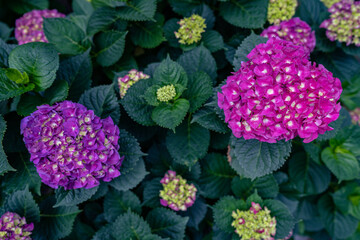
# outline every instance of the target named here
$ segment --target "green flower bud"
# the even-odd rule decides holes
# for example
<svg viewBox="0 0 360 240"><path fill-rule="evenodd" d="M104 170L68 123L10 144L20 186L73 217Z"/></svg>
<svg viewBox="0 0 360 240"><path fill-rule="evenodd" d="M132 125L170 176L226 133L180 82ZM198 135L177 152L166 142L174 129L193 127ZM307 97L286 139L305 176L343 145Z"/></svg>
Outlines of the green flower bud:
<svg viewBox="0 0 360 240"><path fill-rule="evenodd" d="M326 7L329 8L334 4L341 1L342 0L321 0L319 1L323 2Z"/></svg>
<svg viewBox="0 0 360 240"><path fill-rule="evenodd" d="M162 102L167 102L173 99L176 95L176 91L174 85L170 84L172 85L169 85L162 87L157 90L157 99Z"/></svg>
<svg viewBox="0 0 360 240"><path fill-rule="evenodd" d="M179 39L179 43L184 44L190 45L197 42L201 40L201 34L206 31L205 30L206 26L205 21L205 19L198 15L194 14L191 17L185 18L179 21L178 23L180 26L178 32L175 32L175 37Z"/></svg>
<svg viewBox="0 0 360 240"><path fill-rule="evenodd" d="M267 18L270 24L278 24L282 21L291 19L294 16L296 7L297 7L297 0L271 0L269 1L268 10L268 14Z"/></svg>

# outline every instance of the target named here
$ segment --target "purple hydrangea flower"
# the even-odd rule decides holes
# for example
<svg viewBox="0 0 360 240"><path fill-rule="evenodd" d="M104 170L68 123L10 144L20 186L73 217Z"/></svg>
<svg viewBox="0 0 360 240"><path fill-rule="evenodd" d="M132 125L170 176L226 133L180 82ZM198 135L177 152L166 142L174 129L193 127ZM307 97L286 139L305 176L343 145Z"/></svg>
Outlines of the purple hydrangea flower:
<svg viewBox="0 0 360 240"><path fill-rule="evenodd" d="M307 58L304 48L283 40L272 38L265 43L257 45L248 55L249 61L242 63L240 69L235 73L227 78L227 82L222 88L222 92L218 92L218 106L224 110L225 119L236 138L257 139L264 142L274 143L280 139L290 140L299 135L307 143L317 138L319 134L333 129L327 125L338 118L341 106L338 102L342 89L340 79L334 77L323 65L312 64Z"/></svg>
<svg viewBox="0 0 360 240"><path fill-rule="evenodd" d="M57 188L62 185L65 189L90 188L98 186L100 180L108 182L120 175L119 169L122 163L123 159L118 153L119 147L119 128L113 122L112 118L101 119L83 105L69 101L63 101L52 106L46 105L38 106L36 111L21 121L21 132L24 136L24 142L31 155L30 159L35 165L38 172L44 183L53 188Z"/></svg>
<svg viewBox="0 0 360 240"><path fill-rule="evenodd" d="M45 36L43 29L43 18L58 18L65 17L65 14L60 13L56 10L34 10L24 14L21 18L16 20L15 37L20 45L25 44L31 42L48 42Z"/></svg>
<svg viewBox="0 0 360 240"><path fill-rule="evenodd" d="M0 221L0 239L7 240L31 240L30 235L31 235L34 228L34 227L33 223L27 224L26 221L25 217L20 217L17 213L7 212L1 216Z"/></svg>
<svg viewBox="0 0 360 240"><path fill-rule="evenodd" d="M261 36L269 38L273 37L277 37L283 40L289 41L296 45L300 45L304 47L309 56L314 49L316 44L315 32L311 30L311 27L307 23L303 21L298 18L292 18L292 19L285 21L280 22L280 24L271 26L264 30L261 34Z"/></svg>

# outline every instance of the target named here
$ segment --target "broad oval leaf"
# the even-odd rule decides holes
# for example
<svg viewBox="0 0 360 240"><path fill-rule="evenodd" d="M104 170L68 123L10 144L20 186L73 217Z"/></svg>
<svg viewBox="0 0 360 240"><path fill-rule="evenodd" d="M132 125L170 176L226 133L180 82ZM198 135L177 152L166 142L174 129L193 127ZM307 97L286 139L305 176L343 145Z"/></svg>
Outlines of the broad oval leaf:
<svg viewBox="0 0 360 240"><path fill-rule="evenodd" d="M77 205L88 200L97 192L98 188L98 186L90 189L85 189L83 188L77 189L63 190L65 189L61 187L57 189L56 189L55 193L56 203L53 207L66 206L72 206Z"/></svg>

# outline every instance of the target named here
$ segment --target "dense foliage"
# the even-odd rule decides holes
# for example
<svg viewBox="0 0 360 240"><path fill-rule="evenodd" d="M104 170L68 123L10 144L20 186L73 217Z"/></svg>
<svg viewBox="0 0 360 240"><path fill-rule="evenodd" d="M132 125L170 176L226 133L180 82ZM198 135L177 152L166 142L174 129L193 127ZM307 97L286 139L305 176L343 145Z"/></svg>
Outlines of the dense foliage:
<svg viewBox="0 0 360 240"><path fill-rule="evenodd" d="M360 239L360 49L360 3L352 0L53 0L13 0L0 2L0 239L71 240L184 239L224 240L245 239L263 240L294 239L304 236L316 240L330 239L349 240Z"/></svg>

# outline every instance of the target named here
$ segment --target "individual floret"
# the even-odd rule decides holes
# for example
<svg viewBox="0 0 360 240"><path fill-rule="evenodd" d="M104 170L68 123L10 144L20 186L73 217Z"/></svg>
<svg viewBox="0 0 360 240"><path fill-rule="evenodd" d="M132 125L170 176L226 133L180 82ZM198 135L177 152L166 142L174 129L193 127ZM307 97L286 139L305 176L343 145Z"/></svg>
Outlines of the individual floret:
<svg viewBox="0 0 360 240"><path fill-rule="evenodd" d="M145 74L142 72L135 69L133 69L129 71L128 74L123 77L119 77L118 79L118 83L120 95L121 99L122 98L126 95L127 90L134 84L138 81L143 79L147 79L151 77L150 76Z"/></svg>
<svg viewBox="0 0 360 240"><path fill-rule="evenodd" d="M263 210L260 205L256 203L252 202L252 206L249 210L245 211L241 211L238 209L232 212L232 216L234 220L231 225L235 228L235 232L239 235L241 239L254 240L272 240L275 235L276 231L276 221L275 217L271 217L270 212L265 206Z"/></svg>
<svg viewBox="0 0 360 240"><path fill-rule="evenodd" d="M294 16L296 7L297 7L297 0L269 0L268 11L267 18L270 24L278 24L282 21L288 20L292 18Z"/></svg>
<svg viewBox="0 0 360 240"><path fill-rule="evenodd" d="M205 30L206 26L205 21L205 19L200 16L196 14L193 14L193 15L187 18L181 19L178 23L180 26L179 30L175 33L175 37L179 39L179 43L184 44L190 45L197 42L201 40L201 34L206 31Z"/></svg>
<svg viewBox="0 0 360 240"><path fill-rule="evenodd" d="M24 136L24 142L31 155L30 160L34 163L38 173L44 183L53 188L57 188L62 185L65 189L90 188L100 185L100 180L108 182L120 175L119 169L124 158L119 156L119 128L115 125L110 117L102 119L95 115L93 111L78 103L74 103L70 101L63 101L52 106L46 105L38 106L36 111L21 121L21 132Z"/></svg>
<svg viewBox="0 0 360 240"><path fill-rule="evenodd" d="M9 240L31 240L30 234L31 235L34 228L34 227L33 223L31 223L27 224L25 217L21 217L16 213L11 212L7 212L1 216L0 221L0 239Z"/></svg>
<svg viewBox="0 0 360 240"><path fill-rule="evenodd" d="M160 191L160 197L161 197L160 201L161 205L166 206L176 211L185 211L194 204L196 199L196 195L197 189L193 184L187 184L187 181L180 176L174 171L169 170L165 175L160 181L164 189Z"/></svg>
<svg viewBox="0 0 360 240"><path fill-rule="evenodd" d="M330 13L330 18L322 22L320 26L322 28L326 28L326 34L327 38L331 41L338 41L346 44L347 46L351 44L355 44L355 46L360 46L360 2L353 2L353 0L343 0L332 5L328 10Z"/></svg>
<svg viewBox="0 0 360 240"><path fill-rule="evenodd" d="M289 140L299 136L307 143L317 138L319 134L323 134L327 131L333 129L328 125L338 118L341 106L338 102L342 89L340 80L336 78L322 65L312 64L307 58L304 48L283 40L272 38L265 43L257 45L247 56L250 61L242 62L241 67L237 72L227 78L226 84L221 88L222 92L218 92L218 106L224 110L225 120L232 131L235 137L247 139L257 139L264 142L274 143L281 139Z"/></svg>
<svg viewBox="0 0 360 240"><path fill-rule="evenodd" d="M310 26L305 22L297 18L292 18L292 19L285 21L280 22L280 24L271 26L264 30L261 34L261 36L269 38L273 37L277 37L284 40L292 42L293 44L303 46L310 57L310 53L314 50L316 44L315 31L312 31Z"/></svg>
<svg viewBox="0 0 360 240"><path fill-rule="evenodd" d="M48 41L44 33L43 26L43 18L62 18L66 16L64 14L60 13L56 10L49 10L34 10L24 14L22 17L16 20L15 37L17 40L19 45L25 44L31 42L48 42Z"/></svg>

